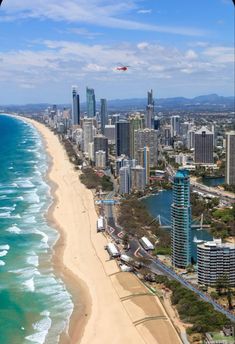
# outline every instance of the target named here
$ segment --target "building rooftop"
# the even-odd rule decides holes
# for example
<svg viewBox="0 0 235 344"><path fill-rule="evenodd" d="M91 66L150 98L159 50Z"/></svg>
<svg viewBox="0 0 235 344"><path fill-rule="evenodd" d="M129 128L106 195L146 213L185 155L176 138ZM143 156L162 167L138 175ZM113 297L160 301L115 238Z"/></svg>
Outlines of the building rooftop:
<svg viewBox="0 0 235 344"><path fill-rule="evenodd" d="M198 247L204 248L205 249L209 249L215 247L219 248L223 248L234 249L235 251L235 244L229 243L222 243L222 240L220 239L215 239L212 241L205 242L203 243L198 245Z"/></svg>

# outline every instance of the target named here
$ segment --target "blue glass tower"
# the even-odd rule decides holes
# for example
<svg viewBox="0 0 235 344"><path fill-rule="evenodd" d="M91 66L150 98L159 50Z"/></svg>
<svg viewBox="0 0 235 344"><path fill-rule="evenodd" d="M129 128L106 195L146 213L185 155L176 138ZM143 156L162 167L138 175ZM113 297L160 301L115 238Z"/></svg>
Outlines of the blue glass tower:
<svg viewBox="0 0 235 344"><path fill-rule="evenodd" d="M171 206L171 227L172 225L171 235L172 264L174 267L185 268L191 263L191 216L190 193L190 181L189 174L187 170L178 170L174 177L173 188L173 202Z"/></svg>
<svg viewBox="0 0 235 344"><path fill-rule="evenodd" d="M91 118L96 116L96 105L95 94L94 89L90 88L87 87L86 90L87 106L87 117Z"/></svg>

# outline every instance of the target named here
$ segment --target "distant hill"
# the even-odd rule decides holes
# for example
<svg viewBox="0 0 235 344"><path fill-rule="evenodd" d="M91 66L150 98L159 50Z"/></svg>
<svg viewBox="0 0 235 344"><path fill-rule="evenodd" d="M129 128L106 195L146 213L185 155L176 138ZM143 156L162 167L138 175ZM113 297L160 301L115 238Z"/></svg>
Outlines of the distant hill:
<svg viewBox="0 0 235 344"><path fill-rule="evenodd" d="M220 96L216 94L210 94L208 95L204 95L198 96L194 98L176 97L172 98L159 98L155 99L155 107L156 111L175 111L173 110L182 111L220 111L224 110L229 111L235 111L235 97L228 97ZM132 98L130 99L120 99L108 100L108 107L109 111L132 111L137 110L141 111L145 110L147 101L146 98ZM19 111L24 113L39 112L44 110L53 104L45 103L42 104L11 105L0 105L0 111L10 112L14 111L17 112ZM67 108L71 107L71 104L57 104L59 109ZM86 112L86 104L81 102L81 110ZM97 110L99 110L100 105L98 100L97 103Z"/></svg>

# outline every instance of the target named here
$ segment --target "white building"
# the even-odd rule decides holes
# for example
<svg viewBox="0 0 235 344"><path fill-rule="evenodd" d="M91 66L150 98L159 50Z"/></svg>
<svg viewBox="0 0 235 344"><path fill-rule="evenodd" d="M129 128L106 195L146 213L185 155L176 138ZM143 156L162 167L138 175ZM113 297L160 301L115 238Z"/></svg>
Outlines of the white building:
<svg viewBox="0 0 235 344"><path fill-rule="evenodd" d="M94 137L94 133L95 129L93 125L93 119L91 118L84 118L83 123L83 147L84 153L88 153L89 149L89 143L93 142Z"/></svg>
<svg viewBox="0 0 235 344"><path fill-rule="evenodd" d="M119 173L119 177L120 177L119 181L120 185L120 189L119 190L120 194L129 194L130 192L130 170L129 166L124 166L120 168Z"/></svg>
<svg viewBox="0 0 235 344"><path fill-rule="evenodd" d="M106 152L101 150L97 151L96 150L95 157L95 164L97 168L99 168L104 169L106 166Z"/></svg>
<svg viewBox="0 0 235 344"><path fill-rule="evenodd" d="M146 177L145 168L139 165L136 166L131 168L131 190L144 191L146 184Z"/></svg>
<svg viewBox="0 0 235 344"><path fill-rule="evenodd" d="M235 287L235 245L228 243L222 243L221 239L217 239L213 241L206 242L197 246L197 252L198 274L198 283L209 286L215 286L218 279L220 277L227 275L228 280L231 287Z"/></svg>

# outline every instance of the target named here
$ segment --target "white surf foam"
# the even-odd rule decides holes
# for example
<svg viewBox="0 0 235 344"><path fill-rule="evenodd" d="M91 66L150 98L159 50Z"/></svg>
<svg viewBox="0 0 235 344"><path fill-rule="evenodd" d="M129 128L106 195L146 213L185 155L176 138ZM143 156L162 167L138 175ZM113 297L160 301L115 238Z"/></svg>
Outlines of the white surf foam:
<svg viewBox="0 0 235 344"><path fill-rule="evenodd" d="M15 225L12 225L12 226L6 229L6 231L7 231L11 233L20 234L21 230L20 228Z"/></svg>
<svg viewBox="0 0 235 344"><path fill-rule="evenodd" d="M24 285L25 287L28 291L34 292L35 290L34 279L33 277L23 282L22 283L23 287Z"/></svg>
<svg viewBox="0 0 235 344"><path fill-rule="evenodd" d="M27 263L29 264L37 267L39 264L39 259L35 252L31 252L29 253L30 255L31 256L27 257Z"/></svg>
<svg viewBox="0 0 235 344"><path fill-rule="evenodd" d="M5 245L0 245L0 250L9 250L10 248L11 247L7 244Z"/></svg>
<svg viewBox="0 0 235 344"><path fill-rule="evenodd" d="M4 251L0 251L0 257L3 257L7 255L8 254L8 250L2 250Z"/></svg>
<svg viewBox="0 0 235 344"><path fill-rule="evenodd" d="M22 196L18 196L14 199L17 200L24 200L24 197Z"/></svg>
<svg viewBox="0 0 235 344"><path fill-rule="evenodd" d="M5 262L1 260L0 261L0 266L4 266L5 264Z"/></svg>
<svg viewBox="0 0 235 344"><path fill-rule="evenodd" d="M37 331L37 332L33 334L26 337L26 339L34 343L41 344L43 344L45 341L47 335L51 326L52 322L49 316L46 316L46 317L37 322L33 324L33 329Z"/></svg>

